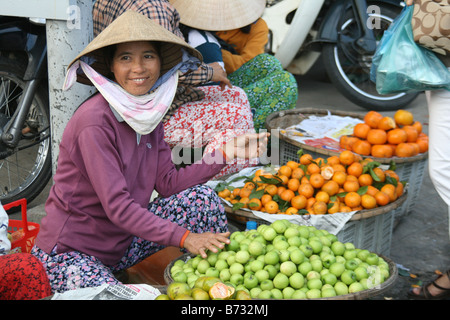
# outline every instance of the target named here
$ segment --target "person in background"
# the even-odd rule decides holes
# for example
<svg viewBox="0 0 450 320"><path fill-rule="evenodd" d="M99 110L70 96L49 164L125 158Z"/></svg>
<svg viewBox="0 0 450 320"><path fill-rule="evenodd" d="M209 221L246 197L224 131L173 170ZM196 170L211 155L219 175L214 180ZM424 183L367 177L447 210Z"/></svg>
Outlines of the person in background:
<svg viewBox="0 0 450 320"><path fill-rule="evenodd" d="M204 184L236 157L253 158L265 150L268 134L244 134L229 141L191 165L177 169L171 160L171 150L165 141L162 120L170 105L176 91L178 76L196 68L201 61L201 55L180 38L140 13L129 10L117 18L92 41L69 65L63 89L67 90L78 80L85 77L99 90L78 108L67 124L61 141L58 163L53 185L45 206L46 215L41 222L41 228L32 252L44 264L53 290L60 292L80 288L119 283L114 274L127 269L166 246L177 246L188 252L206 257L206 250L216 252L230 241L225 211L217 194ZM160 196L149 203L153 190Z"/></svg>
<svg viewBox="0 0 450 320"><path fill-rule="evenodd" d="M450 102L450 91L444 89L440 90L426 91L429 117L429 147L428 151L429 169L430 178L437 192L447 205L449 209L449 225L450 223L450 150L446 144L450 139L450 114L449 110ZM432 300L439 299L444 299L450 297L450 267L446 272L430 283L426 284L419 288L412 288L408 295L411 299L428 299ZM450 55L437 55L441 60L450 71ZM420 5L421 0L406 0L407 6L415 4ZM450 236L450 226L449 228L449 238Z"/></svg>
<svg viewBox="0 0 450 320"><path fill-rule="evenodd" d="M11 253L11 241L8 235L8 230L9 218L0 201L0 300L37 300L49 297L52 293L47 275L41 262L34 256L28 253L15 252L14 249Z"/></svg>
<svg viewBox="0 0 450 320"><path fill-rule="evenodd" d="M190 161L192 157L180 155L179 149L187 148L183 152L199 150L206 154L218 148L223 143L232 139L241 134L255 132L252 114L248 98L244 90L236 86L232 86L223 68L217 62L207 63L202 62L198 69L190 71L180 76L176 94L171 106L164 118L164 125L165 139L173 151L176 163ZM97 0L93 7L93 19L94 37L103 30L120 15L127 10L132 10L140 13L155 21L179 37L183 38L179 24L180 17L176 9L167 0ZM258 159L236 159L228 163L214 178L216 179L228 174L234 173L244 168L259 164Z"/></svg>
<svg viewBox="0 0 450 320"><path fill-rule="evenodd" d="M265 127L266 117L273 112L295 108L298 97L298 87L295 77L284 69L279 61L273 56L265 53L265 46L268 40L269 30L267 24L261 17L265 7L266 0L230 0L226 1L218 0L169 0L180 14L181 24L197 30L214 32L221 46L222 57L228 78L234 86L242 88L247 94L253 114L254 127L257 132ZM197 48L204 56L208 55L205 48Z"/></svg>

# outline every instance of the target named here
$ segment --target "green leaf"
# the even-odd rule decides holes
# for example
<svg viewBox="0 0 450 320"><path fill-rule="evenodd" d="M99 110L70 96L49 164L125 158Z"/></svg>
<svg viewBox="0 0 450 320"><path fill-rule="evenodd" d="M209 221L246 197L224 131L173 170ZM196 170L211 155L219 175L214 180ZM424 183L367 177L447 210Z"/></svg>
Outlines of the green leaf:
<svg viewBox="0 0 450 320"><path fill-rule="evenodd" d="M373 170L373 168L371 167L369 167L369 172L372 177L374 180L374 181L378 182L382 181L380 179Z"/></svg>
<svg viewBox="0 0 450 320"><path fill-rule="evenodd" d="M296 213L300 215L308 214L309 213L308 210L304 209L301 209Z"/></svg>
<svg viewBox="0 0 450 320"><path fill-rule="evenodd" d="M261 199L264 194L264 190L259 190L253 189L251 193L250 194L249 199L258 198L256 199Z"/></svg>
<svg viewBox="0 0 450 320"><path fill-rule="evenodd" d="M238 202L236 203L234 203L232 207L232 209L233 211L238 210L244 207L245 205L244 203Z"/></svg>
<svg viewBox="0 0 450 320"><path fill-rule="evenodd" d="M362 186L364 187L360 187L357 191L358 194L361 195L365 194L367 192L368 188L368 186Z"/></svg>

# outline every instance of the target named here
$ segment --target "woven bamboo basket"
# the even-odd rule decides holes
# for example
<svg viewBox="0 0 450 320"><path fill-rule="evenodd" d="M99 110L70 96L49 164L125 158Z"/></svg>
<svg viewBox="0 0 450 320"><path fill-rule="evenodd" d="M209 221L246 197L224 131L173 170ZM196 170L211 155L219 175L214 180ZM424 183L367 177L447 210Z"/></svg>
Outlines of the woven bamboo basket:
<svg viewBox="0 0 450 320"><path fill-rule="evenodd" d="M314 299L307 299L310 300L365 300L382 294L391 288L395 283L398 277L398 270L396 264L390 259L382 255L379 255L389 264L389 272L390 276L385 281L375 288L369 289L364 290L359 292L336 296L334 297ZM171 268L177 260L182 260L184 261L195 256L191 254L187 253L172 261L164 270L164 280L167 286L168 285L173 282L173 278L171 277L170 270ZM159 288L161 292L166 292L165 288Z"/></svg>
<svg viewBox="0 0 450 320"><path fill-rule="evenodd" d="M279 141L280 164L285 163L290 160L298 160L297 151L302 148L306 153L310 153L314 157L339 155L340 152L307 145L300 142L280 132L281 129L285 129L297 124L311 116L325 116L329 113L333 115L346 117L346 116L362 120L365 115L343 111L330 111L321 109L306 108L302 109L296 109L277 112L273 113L266 118L266 127L273 137L274 135ZM395 219L397 222L402 218L412 212L419 195L428 158L428 153L423 153L413 157L403 158L398 157L386 158L367 157L388 166L393 160L396 164L396 171L401 181L408 181L408 199L395 212Z"/></svg>

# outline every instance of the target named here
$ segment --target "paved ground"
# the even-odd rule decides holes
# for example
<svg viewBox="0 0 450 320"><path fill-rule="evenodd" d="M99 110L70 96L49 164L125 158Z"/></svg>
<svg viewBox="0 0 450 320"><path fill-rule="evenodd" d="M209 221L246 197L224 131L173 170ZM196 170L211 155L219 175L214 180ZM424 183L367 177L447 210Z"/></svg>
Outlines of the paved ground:
<svg viewBox="0 0 450 320"><path fill-rule="evenodd" d="M409 288L414 284L427 281L435 277L435 270L446 271L450 266L450 260L449 221L447 208L437 194L432 186L426 167L420 194L416 202L416 207L408 216L404 216L394 228L390 254L389 258L397 264L401 271L394 286L389 290L373 300L406 300ZM361 108L350 102L340 95L336 90L327 80L320 69L316 68L308 76L298 77L299 91L298 108L317 108L365 113L367 110ZM425 97L422 93L407 109L412 111L416 119L423 122L425 133L428 129L428 117ZM43 212L43 204L48 194L49 185L39 197L29 205L29 220L39 222ZM417 278L410 277L408 273L416 274ZM386 112L385 115L393 115L393 112ZM402 270L408 271L404 276Z"/></svg>

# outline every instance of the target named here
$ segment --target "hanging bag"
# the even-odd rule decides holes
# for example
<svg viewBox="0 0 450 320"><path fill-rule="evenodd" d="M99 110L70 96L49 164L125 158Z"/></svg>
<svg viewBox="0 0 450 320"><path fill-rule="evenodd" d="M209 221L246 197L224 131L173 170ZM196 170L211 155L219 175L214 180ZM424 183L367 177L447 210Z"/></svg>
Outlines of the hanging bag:
<svg viewBox="0 0 450 320"><path fill-rule="evenodd" d="M414 9L411 23L413 32L414 40L416 43L438 54L446 56L450 56L450 7L449 0L415 0L414 5Z"/></svg>
<svg viewBox="0 0 450 320"><path fill-rule="evenodd" d="M385 32L378 45L372 61L372 65L370 73L370 78L376 85L376 90L381 94L386 94L404 92L419 92L429 90L445 89L450 90L450 72L447 68L437 57L433 52L415 43L412 31L411 22L414 6L406 6Z"/></svg>

